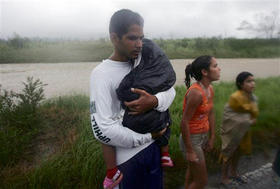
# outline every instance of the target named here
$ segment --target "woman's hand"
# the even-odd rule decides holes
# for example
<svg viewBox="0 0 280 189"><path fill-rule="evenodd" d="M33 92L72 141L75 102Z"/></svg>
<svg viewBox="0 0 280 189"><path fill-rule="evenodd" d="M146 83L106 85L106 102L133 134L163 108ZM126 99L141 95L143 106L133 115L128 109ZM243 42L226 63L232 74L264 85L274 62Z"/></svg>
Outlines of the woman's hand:
<svg viewBox="0 0 280 189"><path fill-rule="evenodd" d="M207 143L205 149L206 152L209 152L213 149L214 145L214 139L212 138L210 138Z"/></svg>
<svg viewBox="0 0 280 189"><path fill-rule="evenodd" d="M252 118L252 125L256 124L256 118Z"/></svg>
<svg viewBox="0 0 280 189"><path fill-rule="evenodd" d="M191 152L187 152L186 155L187 157L187 161L189 161L193 163L195 163L199 161L199 160L195 152L193 151Z"/></svg>

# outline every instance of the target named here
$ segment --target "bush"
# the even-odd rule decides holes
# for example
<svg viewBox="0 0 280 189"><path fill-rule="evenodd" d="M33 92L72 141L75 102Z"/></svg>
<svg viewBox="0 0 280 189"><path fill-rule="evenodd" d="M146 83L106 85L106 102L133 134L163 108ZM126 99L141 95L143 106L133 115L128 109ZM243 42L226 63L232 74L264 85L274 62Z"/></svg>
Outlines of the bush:
<svg viewBox="0 0 280 189"><path fill-rule="evenodd" d="M20 156L27 147L32 138L38 130L39 121L40 117L38 114L38 110L39 104L44 98L44 93L43 87L47 84L44 84L38 79L34 81L32 77L27 77L27 83L23 82L24 87L21 93L16 93L12 91L8 91L0 88L0 167L6 164L13 164L17 162L20 158Z"/></svg>

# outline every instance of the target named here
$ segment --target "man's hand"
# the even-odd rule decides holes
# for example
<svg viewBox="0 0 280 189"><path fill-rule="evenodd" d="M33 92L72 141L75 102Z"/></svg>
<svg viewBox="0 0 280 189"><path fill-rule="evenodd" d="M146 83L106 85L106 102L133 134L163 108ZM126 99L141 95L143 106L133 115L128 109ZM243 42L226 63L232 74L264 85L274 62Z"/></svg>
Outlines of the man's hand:
<svg viewBox="0 0 280 189"><path fill-rule="evenodd" d="M131 91L140 95L140 97L136 100L129 102L124 102L124 104L128 107L131 112L128 113L134 115L138 114L145 113L145 112L154 108L158 105L158 101L156 97L146 92L145 90L137 89L132 88Z"/></svg>
<svg viewBox="0 0 280 189"><path fill-rule="evenodd" d="M160 131L156 132L152 132L151 134L153 139L156 139L164 134L167 128L165 128Z"/></svg>

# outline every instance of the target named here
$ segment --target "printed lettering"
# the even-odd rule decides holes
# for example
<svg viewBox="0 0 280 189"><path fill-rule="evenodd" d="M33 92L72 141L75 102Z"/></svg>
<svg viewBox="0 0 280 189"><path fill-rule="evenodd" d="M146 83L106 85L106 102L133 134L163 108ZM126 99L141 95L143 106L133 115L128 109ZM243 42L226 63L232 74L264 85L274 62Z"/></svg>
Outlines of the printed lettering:
<svg viewBox="0 0 280 189"><path fill-rule="evenodd" d="M92 116L92 121L91 119L92 123L93 126L97 126L97 124L95 120L94 116Z"/></svg>
<svg viewBox="0 0 280 189"><path fill-rule="evenodd" d="M99 128L96 126L91 127L94 129L92 130L97 130Z"/></svg>
<svg viewBox="0 0 280 189"><path fill-rule="evenodd" d="M98 129L94 131L96 132L95 133L97 137L101 136L102 134L102 132Z"/></svg>
<svg viewBox="0 0 280 189"><path fill-rule="evenodd" d="M107 143L112 139L107 138L103 141L106 143Z"/></svg>
<svg viewBox="0 0 280 189"><path fill-rule="evenodd" d="M93 115L91 121L92 129L96 137L97 138L105 143L108 143L111 139L103 135L102 131L100 130L96 121L95 120L94 116Z"/></svg>

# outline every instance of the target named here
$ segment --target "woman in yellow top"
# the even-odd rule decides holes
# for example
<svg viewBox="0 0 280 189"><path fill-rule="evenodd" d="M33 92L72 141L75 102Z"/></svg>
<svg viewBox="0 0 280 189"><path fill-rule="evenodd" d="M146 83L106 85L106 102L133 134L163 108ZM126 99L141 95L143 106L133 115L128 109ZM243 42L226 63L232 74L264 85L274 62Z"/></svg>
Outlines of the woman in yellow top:
<svg viewBox="0 0 280 189"><path fill-rule="evenodd" d="M255 86L255 82L253 74L246 72L241 72L236 79L236 85L238 90L231 95L229 101L226 105L224 110L223 121L221 129L222 150L221 154L221 158L223 163L222 168L222 179L221 184L226 185L230 183L230 176L234 181L245 184L246 180L238 175L237 168L239 159L242 154L250 154L252 146L251 145L251 134L249 130L251 125L255 124L259 111L258 109L255 95L253 93Z"/></svg>
<svg viewBox="0 0 280 189"><path fill-rule="evenodd" d="M215 124L213 106L213 101L214 93L211 84L214 81L218 80L220 76L220 69L215 58L211 56L200 56L193 61L192 64L187 65L185 70L186 78L185 82L188 89L184 98L183 113L181 124L181 131L182 135L180 138L180 145L188 161L188 167L186 175L185 188L190 189L201 189L205 187L207 183L207 172L205 160L204 151L210 151L213 147L215 136ZM193 78L197 81L190 86L190 79Z"/></svg>

